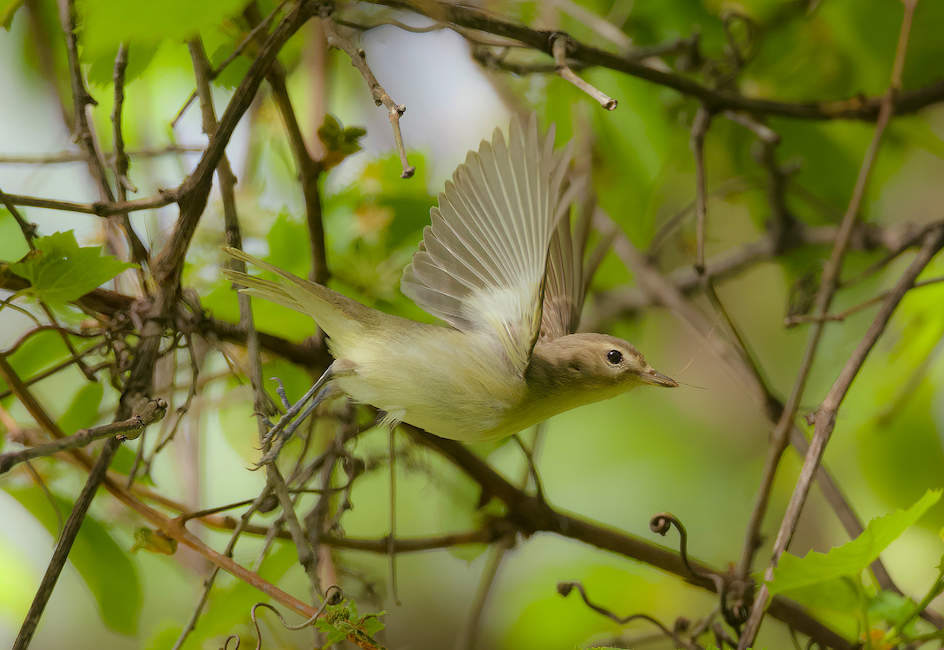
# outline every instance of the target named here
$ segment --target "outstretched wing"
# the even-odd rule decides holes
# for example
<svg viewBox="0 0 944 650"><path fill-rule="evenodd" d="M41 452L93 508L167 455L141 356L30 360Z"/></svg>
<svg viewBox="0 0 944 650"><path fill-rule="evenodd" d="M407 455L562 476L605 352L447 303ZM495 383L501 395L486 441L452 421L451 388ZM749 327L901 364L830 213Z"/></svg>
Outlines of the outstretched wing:
<svg viewBox="0 0 944 650"><path fill-rule="evenodd" d="M602 231L590 254L586 255L594 214L597 210L596 197L589 188L589 179L585 176L573 178L563 194L560 205L563 212L550 244L539 341L553 340L577 331L585 298L591 281L616 235L616 229ZM575 215L571 224L570 210L572 201L576 202Z"/></svg>
<svg viewBox="0 0 944 650"><path fill-rule="evenodd" d="M589 221L583 213L579 214L577 222L577 232L572 232L569 205L562 205L565 214L559 221L550 243L545 286L540 337L542 341L553 340L575 332L578 327L585 295L583 276L583 256L589 231Z"/></svg>
<svg viewBox="0 0 944 650"><path fill-rule="evenodd" d="M549 245L561 213L558 209L561 182L569 157L569 150L554 152L553 128L545 138L540 137L534 115L524 129L514 120L511 125L507 142L497 128L490 143L483 140L477 152L470 152L439 196L439 206L431 209L432 225L426 228L420 249L404 272L401 284L403 292L429 313L464 331L484 331L493 334L515 370L524 372L540 330L544 282Z"/></svg>

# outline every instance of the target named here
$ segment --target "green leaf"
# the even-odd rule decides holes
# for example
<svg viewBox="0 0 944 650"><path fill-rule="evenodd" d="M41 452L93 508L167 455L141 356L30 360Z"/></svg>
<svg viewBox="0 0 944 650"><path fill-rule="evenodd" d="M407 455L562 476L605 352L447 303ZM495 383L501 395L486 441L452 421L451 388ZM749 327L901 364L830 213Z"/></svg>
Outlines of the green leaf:
<svg viewBox="0 0 944 650"><path fill-rule="evenodd" d="M29 247L20 228L12 214L5 209L0 208L0 261L15 261L20 259L29 252Z"/></svg>
<svg viewBox="0 0 944 650"><path fill-rule="evenodd" d="M822 609L852 615L856 615L860 610L862 603L859 590L853 578L845 575L818 583L784 591L782 594L808 607Z"/></svg>
<svg viewBox="0 0 944 650"><path fill-rule="evenodd" d="M320 619L315 622L317 628L326 635L326 647L343 640L347 637L347 633L337 628L330 622L324 619Z"/></svg>
<svg viewBox="0 0 944 650"><path fill-rule="evenodd" d="M828 553L810 552L802 559L785 552L774 572L774 579L768 583L772 595L813 585L818 585L839 577L857 575L867 568L879 555L888 546L940 499L942 490L930 490L914 505L906 511L899 510L871 521L861 535L841 546L832 548Z"/></svg>
<svg viewBox="0 0 944 650"><path fill-rule="evenodd" d="M69 559L79 573L94 598L102 620L111 629L124 635L136 635L143 602L143 592L135 563L98 520L88 515L83 522L75 540ZM4 489L18 501L53 535L57 534L57 520L52 506L39 489L25 489L7 485ZM56 495L55 500L60 510L66 514L71 510L73 503Z"/></svg>
<svg viewBox="0 0 944 650"><path fill-rule="evenodd" d="M0 591L0 610L13 620L18 620L26 616L29 606L39 582L40 576L34 569L29 559L17 545L7 540L4 536L0 535L0 573L3 577L3 587Z"/></svg>
<svg viewBox="0 0 944 650"><path fill-rule="evenodd" d="M29 281L32 285L29 292L45 302L52 304L60 304L76 299L93 290L125 270L136 266L118 260L111 256L102 255L100 247L79 247L73 232L61 232L34 240L37 250L29 253L19 262L10 264L11 271Z"/></svg>
<svg viewBox="0 0 944 650"><path fill-rule="evenodd" d="M10 30L13 18L18 9L23 5L24 0L6 0L4 1L0 1L0 26L1 26L8 31Z"/></svg>
<svg viewBox="0 0 944 650"><path fill-rule="evenodd" d="M892 591L881 591L875 597L870 604L869 609L869 613L874 616L891 625L903 620L910 615L916 606L915 601Z"/></svg>
<svg viewBox="0 0 944 650"><path fill-rule="evenodd" d="M325 147L327 153L325 158L322 162L324 169L329 169L337 165L347 157L361 150L362 146L360 141L367 133L363 127L352 127L344 128L335 117L329 114L325 114L323 125L318 130L318 135Z"/></svg>
<svg viewBox="0 0 944 650"><path fill-rule="evenodd" d="M80 41L83 45L82 60L90 63L115 51L121 42L130 41L132 46L143 44L156 44L166 40L180 43L197 34L204 26L217 24L238 13L245 4L245 0L164 0L157 2L138 0L83 0L77 3L81 30Z"/></svg>
<svg viewBox="0 0 944 650"><path fill-rule="evenodd" d="M59 419L59 426L66 434L70 435L82 429L94 425L98 417L98 412L104 393L104 385L100 382L91 382L83 385L76 393L71 403L64 414Z"/></svg>
<svg viewBox="0 0 944 650"><path fill-rule="evenodd" d="M381 612L377 614L367 614L361 622L362 627L367 635L372 636L385 628L385 624L377 618L386 614L388 612Z"/></svg>
<svg viewBox="0 0 944 650"><path fill-rule="evenodd" d="M126 85L140 77L146 72L157 52L157 45L136 42L133 46L129 46L127 54L127 63L125 71L125 81ZM98 88L109 88L113 85L114 66L118 51L117 45L112 50L94 60L88 70L87 77L89 83Z"/></svg>

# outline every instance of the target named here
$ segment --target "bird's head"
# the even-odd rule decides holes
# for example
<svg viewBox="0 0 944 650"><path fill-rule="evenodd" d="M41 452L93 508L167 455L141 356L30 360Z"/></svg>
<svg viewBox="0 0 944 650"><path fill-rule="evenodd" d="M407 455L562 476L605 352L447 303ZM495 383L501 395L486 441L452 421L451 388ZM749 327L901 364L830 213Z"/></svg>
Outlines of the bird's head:
<svg viewBox="0 0 944 650"><path fill-rule="evenodd" d="M635 347L623 340L609 335L590 333L579 333L536 344L532 357L528 381L551 392L563 391L568 392L578 390L582 393L600 393L589 400L605 399L639 385L651 385L665 387L677 387L678 383L673 379L654 370Z"/></svg>

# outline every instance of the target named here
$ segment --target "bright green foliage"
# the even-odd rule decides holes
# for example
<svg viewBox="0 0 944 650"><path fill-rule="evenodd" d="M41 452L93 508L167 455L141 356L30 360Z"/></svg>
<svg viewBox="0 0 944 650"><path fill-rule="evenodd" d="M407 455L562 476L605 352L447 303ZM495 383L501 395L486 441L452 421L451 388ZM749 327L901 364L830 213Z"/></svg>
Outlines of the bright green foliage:
<svg viewBox="0 0 944 650"><path fill-rule="evenodd" d="M143 593L136 563L122 546L117 543L105 526L92 516L87 515L75 540L69 559L92 594L103 622L114 631L127 635L137 634L143 600ZM4 489L24 507L53 535L57 534L58 522L52 505L41 491L29 488L18 488L4 484ZM56 495L55 505L65 517L71 511L72 502Z"/></svg>
<svg viewBox="0 0 944 650"><path fill-rule="evenodd" d="M879 554L922 516L941 496L941 490L929 490L917 503L907 510L899 510L871 521L861 535L841 546L832 548L828 553L811 552L802 559L785 552L774 572L774 579L768 583L772 595L823 583L845 576L857 576L878 558Z"/></svg>
<svg viewBox="0 0 944 650"><path fill-rule="evenodd" d="M342 127L338 120L330 114L325 114L324 119L324 124L318 128L318 135L326 150L326 156L322 164L325 170L335 166L351 155L363 149L360 141L367 133L363 127Z"/></svg>
<svg viewBox="0 0 944 650"><path fill-rule="evenodd" d="M28 293L52 305L59 305L78 298L110 280L126 269L135 268L136 265L122 262L111 256L101 254L101 247L79 247L73 231L56 233L35 240L36 250L29 253L19 262L10 264L10 270L32 283Z"/></svg>
<svg viewBox="0 0 944 650"><path fill-rule="evenodd" d="M25 340L10 358L10 362L20 377L28 378L50 367L68 357L69 353L62 339L55 331L45 330L37 333ZM5 382L0 381L0 389L7 389Z"/></svg>
<svg viewBox="0 0 944 650"><path fill-rule="evenodd" d="M240 0L203 0L196 2L189 0L163 0L159 2L136 0L129 2L122 0L88 0L77 4L81 32L80 36L83 47L83 60L93 60L117 49L120 42L129 41L134 45L159 43L164 40L181 42L196 35L202 27L220 22L238 13L245 4Z"/></svg>
<svg viewBox="0 0 944 650"><path fill-rule="evenodd" d="M86 383L76 393L68 408L58 421L60 428L67 434L71 434L81 429L93 426L98 418L98 411L104 395L104 385L100 382Z"/></svg>
<svg viewBox="0 0 944 650"><path fill-rule="evenodd" d="M663 310L616 310L640 282L612 251L594 278L583 325L628 338L653 364L709 390L643 391L554 419L539 461L540 475L552 505L645 537L648 516L664 508L679 514L691 533L692 553L721 568L739 547L766 448L764 419L699 337ZM360 124L376 124L371 140L393 146L388 123L345 53L329 48L321 76L314 20L278 53L305 142L326 145L320 184L330 286L376 309L425 322L434 320L397 291L402 270L414 253L442 185L464 149L508 121L456 120L455 131L484 129L466 142L423 144L425 99L400 85L406 77L441 97L438 79L412 49L455 33L401 35L390 25L363 32L344 27L393 98L410 106L401 123L415 177L403 181L397 155L360 153ZM634 0L576 0L572 3L500 2L488 5L496 16L562 31L614 54L624 48L602 38L597 25L557 8L575 5L609 22L638 48L698 36L700 61L678 52L661 57L667 70L721 91L776 101L827 102L885 93L904 8L899 0ZM556 122L558 145L575 138L578 152L593 164L590 181L600 206L626 236L644 252L665 273L688 275L695 251L694 172L689 129L699 102L665 86L594 66L577 74L620 102L612 114L554 73L518 75L482 68L505 106L537 111L543 127ZM199 105L193 103L178 130L167 126L194 87L188 40L198 35L214 69L230 56L252 28L236 0L76 0L79 54L86 83L97 104L88 108L106 163L110 162L114 59L120 43L130 42L123 127L139 199L176 186L191 171L197 155L144 157L133 154L173 144L202 145ZM943 487L941 285L910 291L845 401L840 416L849 435L833 437L828 462L855 506L914 503L929 488ZM482 627L483 645L529 650L611 643L616 624L553 590L560 579L581 579L599 601L622 613L649 612L663 620L704 617L715 601L669 576L595 549L541 535L505 561ZM870 585L867 563L919 514L917 507L873 522L864 536L829 553L784 559L777 575L787 593L851 640L884 623L898 639L929 633L924 621L913 618L937 571L934 533L944 524L944 502L926 511L910 557L891 556L904 542L881 554L909 599ZM270 86L266 82L228 151L238 178L237 207L246 249L305 278L313 267L298 172ZM754 115L781 137L773 158L792 170L785 188L786 207L808 230L839 224L876 125L866 120L813 120ZM822 245L804 245L717 280L718 295L750 346L773 394L789 394L809 328L784 329L782 319L793 280L809 274L811 295L831 246L821 232ZM200 508L254 496L264 477L244 470L259 459L258 438L245 380L230 375L214 340L210 342L192 422L202 444L194 468L204 487ZM10 26L10 71L27 81L28 95L11 90L9 106L35 109L36 132L3 155L77 150L65 136L58 106L72 107L66 51L55 1L0 0L0 24ZM763 238L771 215L767 170L757 162L757 136L718 112L705 139L708 198L707 256L722 259ZM885 133L860 215L869 228L938 219L942 123L939 107L893 118ZM179 558L138 553L128 570L113 562L115 543L98 519L85 525L104 536L103 550L75 557L109 624L134 620L123 588L137 581L110 577L139 567L150 592L135 647L171 648L198 602L201 573L175 585ZM465 567L486 545L469 545L400 560L405 605L394 614L409 646L436 647L464 622L480 562ZM479 509L480 485L432 453L409 459L398 502L400 534L417 537L478 529L503 510L495 498ZM217 321L239 322L236 294L219 276L222 208L215 188L189 250L183 285ZM92 384L73 366L30 387L67 433L102 421L116 399L106 368ZM254 648L249 612L260 592L222 573L185 649L218 648L232 632ZM919 1L902 76L905 92L939 81L943 51L944 2ZM78 296L122 270L85 278L84 270L115 262L72 241L69 257L48 260L48 250L23 262L52 295ZM370 469L354 483L339 534L376 539L386 534L388 496L385 470ZM873 308L827 327L803 406L815 407L876 312ZM861 250L856 239L844 262L836 312L887 290L914 254L910 250L863 282L844 282L885 257L886 249ZM306 593L293 544L278 541L258 568L259 538L245 535L234 558L291 593ZM71 358L59 332L41 330L8 357L17 374L27 380ZM257 330L300 342L316 332L310 317L261 300L253 302ZM310 369L266 352L262 377L273 399L276 375L294 401L311 385ZM5 192L88 201L73 190L87 185L85 166L65 165L78 182L53 193L38 185L46 171L0 184ZM259 52L252 42L212 81L219 116ZM381 591L386 560L354 551L334 550L336 566ZM156 255L172 231L171 211L132 213L134 228ZM170 350L157 387L182 399L191 380L187 350ZM18 262L30 251L13 216L0 207L0 261ZM99 218L22 209L23 217L48 231L100 227ZM175 441L141 481L178 498ZM78 488L84 473L51 458L35 464L55 493ZM372 634L377 618L359 616L353 605L336 613L329 635ZM338 17L364 26L383 22L387 9L368 3L337 3ZM477 447L473 450L510 478L519 472L517 449ZM350 452L379 468L386 440L375 432L362 435ZM138 448L153 449L157 429L120 448L111 469L128 474ZM264 632L263 648L301 647L312 638L306 629L294 643L275 625ZM61 631L92 645L109 636L97 619ZM793 483L789 458L771 495L772 515L788 499ZM784 629L768 619L757 647L792 647ZM329 443L335 421L325 417L306 442L313 451ZM735 45L745 66L729 86L716 87L717 71L730 70ZM125 556L138 520L103 502L123 528ZM512 47L505 60L548 65L550 56ZM3 609L11 596L0 589L0 636L23 615ZM815 500L804 514L811 534L797 543L824 543L811 519L822 514ZM33 426L29 413L10 395L1 404L25 427ZM221 348L239 373L246 361L241 345L225 341ZM393 33L409 42L384 61L378 53ZM12 345L19 315L7 307L0 322ZM282 450L288 468L304 446L299 435ZM716 316L697 290L688 297L708 316ZM229 533L213 531L205 539L220 550ZM29 510L49 518L49 504L38 497ZM944 275L944 254L921 277ZM69 336L80 353L101 342ZM53 113L40 111L39 92L48 92ZM86 357L91 367L114 360L108 355ZM253 522L269 527L279 514L268 513ZM301 513L317 496L298 495ZM259 0L263 17L279 2ZM341 583L363 605L364 591ZM418 584L433 584L436 593L419 595ZM35 584L16 599L28 606ZM472 92L457 96L476 111ZM72 267L74 250L89 257Z"/></svg>
<svg viewBox="0 0 944 650"><path fill-rule="evenodd" d="M16 261L29 252L29 248L17 223L12 214L6 210L0 207L0 261Z"/></svg>
<svg viewBox="0 0 944 650"><path fill-rule="evenodd" d="M888 546L940 499L941 490L929 490L917 503L907 510L901 510L871 521L859 537L831 550L826 554L811 552L803 558L784 553L769 585L772 594L782 594L810 607L856 617L861 629L872 629L872 635L884 633L874 628L875 623L885 623L892 629L884 635L896 644L908 634L911 638L919 633L914 621L918 614L944 587L939 577L919 606L912 600L890 591L876 591L863 583L861 575L879 555Z"/></svg>
<svg viewBox="0 0 944 650"><path fill-rule="evenodd" d="M0 4L0 25L9 32L13 17L18 9L22 6L24 0L3 0Z"/></svg>
<svg viewBox="0 0 944 650"><path fill-rule="evenodd" d="M891 591L880 591L871 601L869 605L869 615L873 618L891 625L904 620L914 612L916 604L913 600ZM907 632L913 632L910 628Z"/></svg>
<svg viewBox="0 0 944 650"><path fill-rule="evenodd" d="M326 635L325 648L350 637L357 640L357 645L363 648L375 648L379 650L383 650L383 646L373 640L372 636L384 628L384 624L379 621L378 617L386 614L386 612L381 612L377 614L368 614L359 618L356 604L352 601L347 601L338 605L328 606L324 617L316 621L316 627Z"/></svg>

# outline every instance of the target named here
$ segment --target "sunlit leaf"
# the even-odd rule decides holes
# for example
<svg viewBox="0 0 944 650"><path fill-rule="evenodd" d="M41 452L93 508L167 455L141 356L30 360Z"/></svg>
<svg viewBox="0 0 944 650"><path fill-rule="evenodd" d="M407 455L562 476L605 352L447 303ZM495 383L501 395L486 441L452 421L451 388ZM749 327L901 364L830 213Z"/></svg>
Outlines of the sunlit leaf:
<svg viewBox="0 0 944 650"><path fill-rule="evenodd" d="M135 542L130 550L133 554L139 550L144 550L153 553L167 555L172 555L176 553L178 544L177 540L169 537L161 531L146 527L137 529L134 534Z"/></svg>
<svg viewBox="0 0 944 650"><path fill-rule="evenodd" d="M848 576L843 576L824 581L811 585L785 590L783 595L804 605L809 607L833 611L851 615L855 615L860 609L863 603L855 581L859 578L854 579Z"/></svg>
<svg viewBox="0 0 944 650"><path fill-rule="evenodd" d="M911 599L891 591L884 590L877 594L870 604L869 609L869 613L890 624L894 624L909 616L916 606L916 603Z"/></svg>
<svg viewBox="0 0 944 650"><path fill-rule="evenodd" d="M872 520L857 538L832 549L825 554L811 551L803 559L785 552L774 572L774 579L768 583L772 595L812 585L818 585L835 578L857 575L867 568L879 555L888 546L919 519L941 496L942 490L929 490L917 503L907 510L897 510L893 513Z"/></svg>
<svg viewBox="0 0 944 650"><path fill-rule="evenodd" d="M19 262L10 264L11 271L29 281L32 285L28 292L49 304L60 304L76 299L93 290L125 270L136 266L101 253L101 247L79 247L73 231L56 233L35 240L36 250L29 253Z"/></svg>
<svg viewBox="0 0 944 650"><path fill-rule="evenodd" d="M243 0L203 0L196 2L189 0L164 0L160 2L112 0L81 0L77 4L81 29L80 38L83 45L83 59L90 62L115 50L120 43L130 40L131 44L154 44L166 40L181 42L198 34L199 30L206 25L218 23L228 17L238 13L245 4Z"/></svg>
<svg viewBox="0 0 944 650"><path fill-rule="evenodd" d="M322 163L323 169L329 169L339 164L347 157L361 150L362 146L360 142L367 132L363 127L352 127L344 128L334 116L326 113L323 124L318 130L318 135L325 147L326 155Z"/></svg>
<svg viewBox="0 0 944 650"><path fill-rule="evenodd" d="M4 208L0 208L0 261L15 261L20 259L29 252L29 247L20 227L11 213Z"/></svg>
<svg viewBox="0 0 944 650"><path fill-rule="evenodd" d="M9 31L13 20L13 18L17 11L23 4L25 0L4 0L0 2L0 26Z"/></svg>

